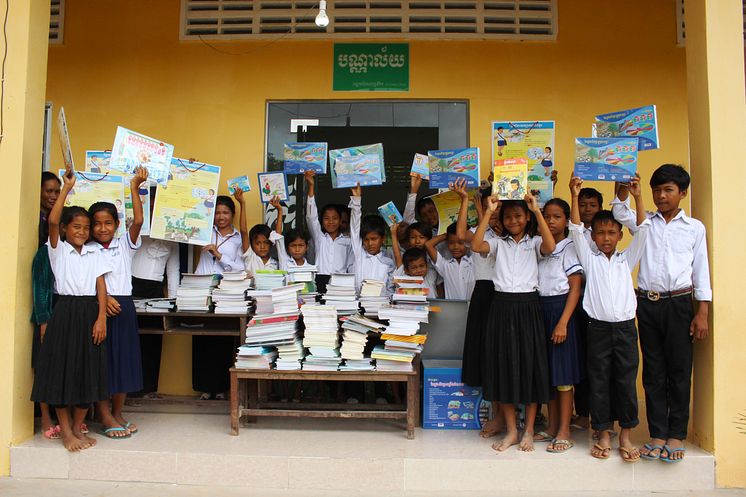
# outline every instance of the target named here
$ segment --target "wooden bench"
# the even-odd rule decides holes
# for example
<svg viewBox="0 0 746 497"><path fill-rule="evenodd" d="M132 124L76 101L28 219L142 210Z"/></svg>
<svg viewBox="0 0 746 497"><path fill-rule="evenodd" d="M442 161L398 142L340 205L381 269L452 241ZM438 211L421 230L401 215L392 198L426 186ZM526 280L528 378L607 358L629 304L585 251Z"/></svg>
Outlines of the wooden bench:
<svg viewBox="0 0 746 497"><path fill-rule="evenodd" d="M420 364L419 356L414 360L412 372L383 372L373 371L367 372L335 371L327 372L296 370L294 371L230 369L231 435L238 435L240 418L247 415L249 421L253 421L260 416L331 418L346 418L401 419L406 420L407 439L415 439L415 427L419 425L420 393ZM260 394L261 385L272 380L388 382L405 382L407 386L406 405L350 404L299 403L295 404L268 402Z"/></svg>

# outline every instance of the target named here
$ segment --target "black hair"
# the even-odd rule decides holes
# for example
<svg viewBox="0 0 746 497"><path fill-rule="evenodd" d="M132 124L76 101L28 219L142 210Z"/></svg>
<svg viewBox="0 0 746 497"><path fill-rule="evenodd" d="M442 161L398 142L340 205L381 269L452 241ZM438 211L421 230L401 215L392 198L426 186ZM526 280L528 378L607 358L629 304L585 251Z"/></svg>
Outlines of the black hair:
<svg viewBox="0 0 746 497"><path fill-rule="evenodd" d="M561 209L565 216L569 222L571 215L570 217L571 210L570 205L563 199L555 197L546 202L544 206L544 209L551 205L557 206ZM566 225L565 232L565 236L569 235L569 230Z"/></svg>
<svg viewBox="0 0 746 497"><path fill-rule="evenodd" d="M347 214L349 219L351 215L351 208L343 204L335 204L337 205L339 209L340 217L341 218L343 214Z"/></svg>
<svg viewBox="0 0 746 497"><path fill-rule="evenodd" d="M428 240L432 238L433 231L431 226L427 223L420 221L412 224L407 227L406 233L407 239L413 230L418 232Z"/></svg>
<svg viewBox="0 0 746 497"><path fill-rule="evenodd" d="M57 185L61 185L62 183L58 176L53 173L49 171L44 171L41 175L41 186L43 186L47 181L54 180L59 184Z"/></svg>
<svg viewBox="0 0 746 497"><path fill-rule="evenodd" d="M89 218L88 212L85 208L78 206L69 206L63 208L61 216L60 224L65 225L69 224L76 217L81 216Z"/></svg>
<svg viewBox="0 0 746 497"><path fill-rule="evenodd" d="M655 170L650 179L650 186L654 187L662 185L666 183L672 182L678 187L680 191L684 191L688 189L690 185L690 175L681 165L673 164L663 164Z"/></svg>
<svg viewBox="0 0 746 497"><path fill-rule="evenodd" d="M433 205L434 207L434 203L432 199L428 197L424 197L417 200L415 207L416 213L420 213L423 207L427 205Z"/></svg>
<svg viewBox="0 0 746 497"><path fill-rule="evenodd" d="M588 198L592 199L594 198L599 202L599 206L603 206L603 195L597 190L593 188L587 187L581 189L578 196L578 199Z"/></svg>
<svg viewBox="0 0 746 497"><path fill-rule="evenodd" d="M413 247L406 250L403 255L402 259L402 263L405 269L409 266L410 263L420 259L427 261L427 255L424 249Z"/></svg>
<svg viewBox="0 0 746 497"><path fill-rule="evenodd" d="M309 237L308 233L297 228L293 228L287 232L284 236L286 251L290 250L289 249L289 245L297 240L302 239L307 245L309 241Z"/></svg>
<svg viewBox="0 0 746 497"><path fill-rule="evenodd" d="M222 205L226 206L231 212L234 216L236 209L235 204L232 198L228 196L222 195L216 196L215 206Z"/></svg>
<svg viewBox="0 0 746 497"><path fill-rule="evenodd" d="M448 226L446 231L447 235L456 235L457 231L457 223L453 222L455 223L452 223Z"/></svg>
<svg viewBox="0 0 746 497"><path fill-rule="evenodd" d="M271 229L267 225L263 224L258 224L253 226L249 232L249 237L250 243L253 243L259 235L264 235L268 240L271 233Z"/></svg>
<svg viewBox="0 0 746 497"><path fill-rule="evenodd" d="M87 213L91 221L91 224L93 224L95 214L99 212L105 212L111 215L117 225L119 224L119 215L115 205L109 202L94 202L89 208Z"/></svg>
<svg viewBox="0 0 746 497"><path fill-rule="evenodd" d="M384 239L386 235L387 223L378 215L371 214L363 217L361 221L360 234L361 239L370 233L376 233Z"/></svg>
<svg viewBox="0 0 746 497"><path fill-rule="evenodd" d="M504 218L506 213L509 209L517 207L521 209L525 212L529 219L525 231L530 236L535 236L538 231L538 224L536 218L531 212L525 200L505 200L501 202L499 218L500 224L503 227L502 232L502 236L509 236L510 233L505 226Z"/></svg>
<svg viewBox="0 0 746 497"><path fill-rule="evenodd" d="M551 152L552 150L552 148L547 146L544 148L547 149Z"/></svg>
<svg viewBox="0 0 746 497"><path fill-rule="evenodd" d="M612 223L618 225L621 230L622 224L614 217L612 211L608 210L601 210L595 214L591 222L591 228L595 231L597 225L601 224Z"/></svg>

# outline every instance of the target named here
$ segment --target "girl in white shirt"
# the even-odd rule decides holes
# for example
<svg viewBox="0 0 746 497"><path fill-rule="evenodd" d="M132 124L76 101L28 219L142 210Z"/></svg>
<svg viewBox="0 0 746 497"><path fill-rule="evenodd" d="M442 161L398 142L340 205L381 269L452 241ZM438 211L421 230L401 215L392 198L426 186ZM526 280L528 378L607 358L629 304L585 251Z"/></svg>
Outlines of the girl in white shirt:
<svg viewBox="0 0 746 497"><path fill-rule="evenodd" d="M234 362L236 346L234 337L218 336L192 336L192 377L193 389L203 393L200 399L225 399L224 393L229 389L229 375L228 370ZM203 248L196 271L197 274L219 274L244 270L244 262L242 258L242 237L232 224L235 214L235 204L230 197L221 195L216 198L212 243ZM242 215L244 210L242 205Z"/></svg>
<svg viewBox="0 0 746 497"><path fill-rule="evenodd" d="M544 218L556 242L556 247L552 254L539 258L539 292L548 343L548 354L551 385L557 392L555 398L549 402L549 425L546 432L536 433L535 441L550 441L547 452L560 453L570 449L574 445L570 438L570 424L573 408L574 386L580 383L584 375L581 358L582 351L576 323L575 310L580 299L582 282L582 267L575 251L574 243L568 238L568 225L570 214L570 206L563 199L553 198L546 203L544 209Z"/></svg>
<svg viewBox="0 0 746 497"><path fill-rule="evenodd" d="M483 392L486 400L500 402L506 423L507 432L504 438L492 446L499 453L517 443L521 451L533 451L534 436L533 429L538 404L549 402L550 393L545 331L538 294L538 260L541 254L551 254L557 245L542 215L535 196L526 195L524 201L506 201L501 203L494 197L488 197L486 211L472 240L472 250L496 259L493 277L495 293L484 335L483 357L481 364ZM485 235L491 216L500 207L500 222L503 227L503 237L485 241ZM514 407L520 404L526 405L526 425L523 436L519 438ZM538 227L539 237L534 237Z"/></svg>
<svg viewBox="0 0 746 497"><path fill-rule="evenodd" d="M136 250L140 247L140 231L144 220L141 199L137 193L141 184L147 180L148 172L145 168L137 167L130 183L132 195L133 220L126 234L120 237L115 236L120 223L115 205L107 202L97 202L90 206L89 211L92 227L91 232L93 240L90 245L100 251L112 269L105 277L108 294L107 298L108 334L107 343L109 391L112 398L111 407L107 398L96 404L104 427L103 434L109 438L125 438L138 431L137 427L125 419L122 412L127 393L140 391L143 387L142 368L138 323L132 296L132 259Z"/></svg>
<svg viewBox="0 0 746 497"><path fill-rule="evenodd" d="M85 209L78 207L63 208L65 200L75 183L75 175L69 165L64 176L62 190L49 214L49 238L48 243L50 264L55 277L55 291L59 296L46 329L42 331L40 348L31 398L34 402L46 403L55 408L60 428L60 436L65 447L73 453L94 446L96 441L82 433L81 428L90 403L108 399L108 387L106 346L106 286L104 275L111 270L98 250L85 245L90 235L90 220ZM60 240L60 233L64 234L65 241ZM72 407L72 419L68 409Z"/></svg>

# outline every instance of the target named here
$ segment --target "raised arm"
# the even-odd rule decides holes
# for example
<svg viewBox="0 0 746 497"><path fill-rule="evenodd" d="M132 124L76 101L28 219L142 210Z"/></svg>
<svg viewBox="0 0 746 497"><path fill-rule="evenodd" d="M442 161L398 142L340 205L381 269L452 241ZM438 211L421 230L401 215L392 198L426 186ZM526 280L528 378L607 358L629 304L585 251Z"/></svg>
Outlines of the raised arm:
<svg viewBox="0 0 746 497"><path fill-rule="evenodd" d="M436 264L439 258L439 254L436 248L437 245L447 239L447 234L443 234L439 235L432 238L425 243L425 248L428 255L433 262Z"/></svg>
<svg viewBox="0 0 746 497"><path fill-rule="evenodd" d="M274 231L270 235L269 239L271 243L275 244L277 253L278 266L280 270L287 270L289 263L289 258L284 241L283 232L283 210L278 196L276 196L269 202L277 210L277 217Z"/></svg>
<svg viewBox="0 0 746 497"><path fill-rule="evenodd" d="M571 223L578 225L582 224L579 212L579 193L582 187L583 180L577 177L572 177L569 184L569 188L571 196Z"/></svg>
<svg viewBox="0 0 746 497"><path fill-rule="evenodd" d="M315 182L315 171L309 170L311 171L305 171L304 176L307 186L306 222L311 236L315 243L316 250L320 250L320 246L318 242L323 236L323 232L319 221L318 210L315 200L315 190L314 186ZM320 256L317 253L317 258Z"/></svg>
<svg viewBox="0 0 746 497"><path fill-rule="evenodd" d="M403 263L403 258L400 249L398 238L398 231L399 223L393 223L390 228L392 236L392 250L394 257L394 261L397 268L401 267Z"/></svg>
<svg viewBox="0 0 746 497"><path fill-rule="evenodd" d="M580 218L578 200L579 194L582 184L582 179L575 177L570 179L571 207L571 220L569 228L569 234L574 244L577 255L582 267L587 268L590 260L591 252L591 248L588 241L585 236L583 230L584 228Z"/></svg>
<svg viewBox="0 0 746 497"><path fill-rule="evenodd" d="M144 222L143 208L141 199L139 193L139 187L148 179L148 170L143 167L139 166L135 169L135 173L130 182L130 192L133 211L133 220L129 230L129 237L132 243L136 245L139 237L142 226Z"/></svg>
<svg viewBox="0 0 746 497"><path fill-rule="evenodd" d="M468 194L466 190L466 182L464 179L460 179L449 185L449 189L455 192L459 195L461 202L457 219L456 233L460 241L471 242L473 237L471 232L468 231L467 221L468 201Z"/></svg>
<svg viewBox="0 0 746 497"><path fill-rule="evenodd" d="M176 298L180 280L180 272L179 249L178 243L172 242L168 242L173 244L169 246L169 254L166 265L167 289L167 296L170 298Z"/></svg>
<svg viewBox="0 0 746 497"><path fill-rule="evenodd" d="M471 241L471 250L486 256L490 251L490 245L484 239L487 229L489 225L489 221L494 212L499 208L500 204L499 200L494 196L490 196L487 200L488 204Z"/></svg>
<svg viewBox="0 0 746 497"><path fill-rule="evenodd" d="M245 200L243 196L243 190L240 188L234 188L234 197L239 205L240 210L239 217L239 231L241 236L242 246L242 252L246 252L250 246L249 234L247 221Z"/></svg>
<svg viewBox="0 0 746 497"><path fill-rule="evenodd" d="M361 202L362 188L357 186L352 188L349 206L351 208L350 221L350 233L351 245L355 263L358 264L358 260L362 253L362 244L360 236L361 218Z"/></svg>
<svg viewBox="0 0 746 497"><path fill-rule="evenodd" d="M415 173L410 173L410 193L408 194L403 215L403 221L409 224L416 222L415 211L417 196L422 180L421 174Z"/></svg>
<svg viewBox="0 0 746 497"><path fill-rule="evenodd" d="M640 179L639 175L635 175L635 177L630 182L629 187L629 191L635 201L636 213L636 225L639 226L647 219L647 217L642 196L642 192L640 183Z"/></svg>
<svg viewBox="0 0 746 497"><path fill-rule="evenodd" d="M540 250L543 255L548 255L553 253L556 247L556 243L552 234L543 216L536 197L530 194L526 194L525 199L529 208L537 221L539 234L542 238L542 243L540 247Z"/></svg>
<svg viewBox="0 0 746 497"><path fill-rule="evenodd" d="M66 165L65 173L63 176L63 185L60 193L53 207L50 212L48 219L49 229L49 242L51 247L56 249L60 236L60 222L63 208L67 196L75 184L76 180L75 174L70 165Z"/></svg>

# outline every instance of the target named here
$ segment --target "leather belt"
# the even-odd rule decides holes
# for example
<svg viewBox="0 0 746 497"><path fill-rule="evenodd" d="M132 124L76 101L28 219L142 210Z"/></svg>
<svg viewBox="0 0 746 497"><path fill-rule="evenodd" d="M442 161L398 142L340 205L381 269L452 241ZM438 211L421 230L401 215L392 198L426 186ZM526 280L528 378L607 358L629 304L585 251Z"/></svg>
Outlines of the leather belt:
<svg viewBox="0 0 746 497"><path fill-rule="evenodd" d="M664 292L650 291L642 289L636 289L637 296L641 297L653 302L657 301L661 299L667 299L682 296L689 295L693 293L693 288L691 287L686 288L670 292Z"/></svg>

